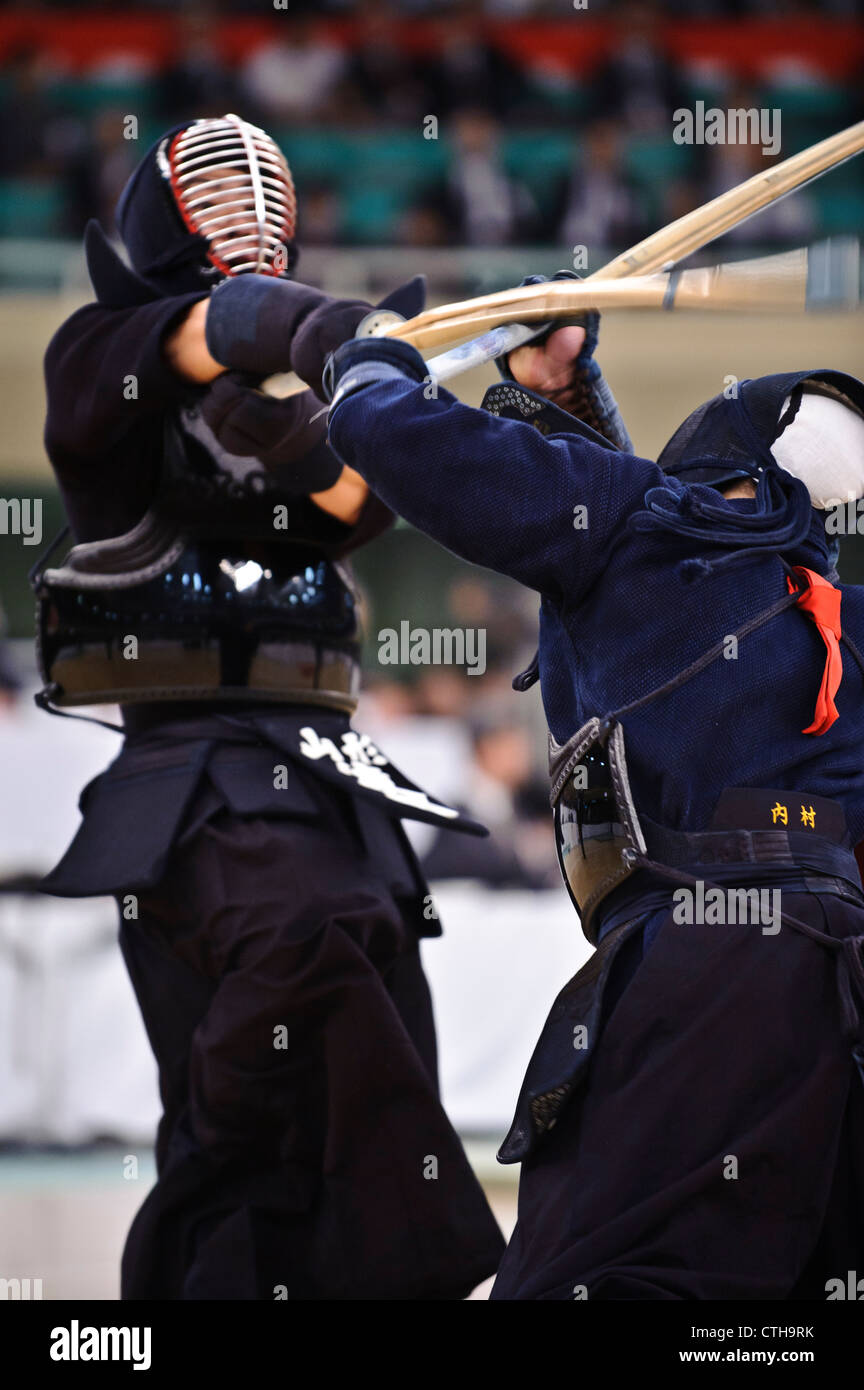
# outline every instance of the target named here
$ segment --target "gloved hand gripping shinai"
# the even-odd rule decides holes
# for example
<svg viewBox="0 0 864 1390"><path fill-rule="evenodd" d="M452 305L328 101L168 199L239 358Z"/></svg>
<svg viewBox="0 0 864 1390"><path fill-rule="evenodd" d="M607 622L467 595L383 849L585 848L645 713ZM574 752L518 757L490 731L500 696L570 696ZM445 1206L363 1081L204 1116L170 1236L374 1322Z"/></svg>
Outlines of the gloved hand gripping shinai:
<svg viewBox="0 0 864 1390"><path fill-rule="evenodd" d="M352 336L373 306L363 300L338 299L295 281L255 275L242 275L229 278L211 292L205 326L207 347L213 358L224 366L262 378L276 372L293 370L321 397L321 373L329 353ZM425 297L425 280L417 276L380 302L378 309L392 309L408 318L421 311Z"/></svg>
<svg viewBox="0 0 864 1390"><path fill-rule="evenodd" d="M323 376L324 397L330 401L329 419L332 421L335 412L343 401L366 387L386 379L425 382L429 380L428 367L423 357L413 345L397 339L369 337L351 340L339 347L328 359Z"/></svg>
<svg viewBox="0 0 864 1390"><path fill-rule="evenodd" d="M586 336L582 349L573 364L573 380L565 389L569 398L576 397L575 406L568 403L567 411L590 426L621 450L631 453L633 446L619 408L594 356L599 336L600 313L593 311L571 318L561 319L529 342L540 345L555 331L569 324L577 324L585 328ZM514 380L509 364L509 356L495 359L500 374L504 380ZM529 275L520 284L525 285L544 283L549 278L541 275ZM583 278L570 271L559 271L551 278L555 280ZM557 404L555 392L549 392L549 399Z"/></svg>
<svg viewBox="0 0 864 1390"><path fill-rule="evenodd" d="M299 495L326 490L338 480L342 465L326 444L326 412L311 389L281 400L257 390L257 378L237 372L225 372L214 380L203 395L199 407L202 416L224 449L234 455L255 458L277 477L282 487Z"/></svg>

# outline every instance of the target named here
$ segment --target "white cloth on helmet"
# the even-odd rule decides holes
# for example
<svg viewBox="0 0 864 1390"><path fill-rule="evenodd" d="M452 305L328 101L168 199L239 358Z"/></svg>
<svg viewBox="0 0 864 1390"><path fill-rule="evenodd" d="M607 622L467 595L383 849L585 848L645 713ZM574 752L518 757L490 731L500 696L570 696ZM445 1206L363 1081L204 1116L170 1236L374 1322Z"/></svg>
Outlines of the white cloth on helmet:
<svg viewBox="0 0 864 1390"><path fill-rule="evenodd" d="M823 390L810 390L805 383L798 411L770 447L779 466L802 480L808 488L813 507L821 509L864 497L864 416L837 394L825 394ZM781 415L788 409L792 398L786 397Z"/></svg>

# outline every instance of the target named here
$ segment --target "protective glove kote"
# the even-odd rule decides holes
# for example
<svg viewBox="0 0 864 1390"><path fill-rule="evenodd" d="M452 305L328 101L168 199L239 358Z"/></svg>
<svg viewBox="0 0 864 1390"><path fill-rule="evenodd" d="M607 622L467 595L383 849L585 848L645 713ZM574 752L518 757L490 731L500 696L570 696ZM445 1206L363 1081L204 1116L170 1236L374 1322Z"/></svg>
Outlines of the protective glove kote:
<svg viewBox="0 0 864 1390"><path fill-rule="evenodd" d="M225 366L263 378L275 372L294 371L321 397L321 377L327 356L339 345L351 339L372 305L361 299L337 299L315 288L290 280L244 274L226 280L211 292L205 327L206 346L214 359ZM416 277L386 297L376 308L391 309L407 318L421 311L425 297L425 279Z"/></svg>
<svg viewBox="0 0 864 1390"><path fill-rule="evenodd" d="M312 390L282 399L269 396L257 389L257 379L238 372L228 372L215 379L203 396L199 406L200 413L224 449L235 455L257 458L270 471L278 476L282 485L300 494L321 491L333 485L341 473L341 465L326 444L326 412Z"/></svg>

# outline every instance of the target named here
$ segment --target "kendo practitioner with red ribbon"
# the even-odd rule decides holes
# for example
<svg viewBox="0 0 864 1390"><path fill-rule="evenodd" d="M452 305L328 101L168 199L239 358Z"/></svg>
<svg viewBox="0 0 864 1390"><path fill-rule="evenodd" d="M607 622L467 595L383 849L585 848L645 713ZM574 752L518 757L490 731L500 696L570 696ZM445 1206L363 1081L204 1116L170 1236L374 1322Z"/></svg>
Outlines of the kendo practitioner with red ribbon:
<svg viewBox="0 0 864 1390"><path fill-rule="evenodd" d="M121 910L121 946L158 1064L163 1107L156 1149L158 1180L133 1223L122 1262L122 1297L129 1299L460 1299L496 1268L504 1241L438 1098L434 1025L418 940L440 932L401 821L405 817L480 832L413 784L350 722L359 683L357 597L345 556L386 528L393 515L327 447L325 410L311 390L281 402L256 389L267 370L303 369L314 380L329 349L352 335L371 305L331 299L293 284L295 196L288 164L270 136L234 116L192 122L165 135L144 158L121 196L116 219L132 265L122 262L94 222L85 242L96 298L64 323L47 349L47 449L61 488L75 545L61 562L36 568L44 705L58 712L105 702L121 705L125 738L119 757L82 793L82 827L44 886L58 896L115 895ZM206 343L216 302L242 346L264 341L273 366L246 374L247 349L214 360ZM410 316L422 306L422 281L397 290L388 306Z"/></svg>
<svg viewBox="0 0 864 1390"><path fill-rule="evenodd" d="M521 1164L519 1221L492 1293L497 1300L824 1300L833 1280L864 1266L864 901L854 850L864 837L864 591L837 581L832 504L864 496L864 384L838 371L799 371L749 380L709 401L684 421L656 462L636 457L592 354L596 335L569 325L510 355L508 380L490 388L480 411L428 386L427 366L413 347L391 339L354 340L337 350L327 370L330 445L393 509L463 558L512 576L541 595L537 663L514 683L523 690L539 677L550 734L551 800L561 868L594 955L559 995L538 1041L500 1159Z"/></svg>

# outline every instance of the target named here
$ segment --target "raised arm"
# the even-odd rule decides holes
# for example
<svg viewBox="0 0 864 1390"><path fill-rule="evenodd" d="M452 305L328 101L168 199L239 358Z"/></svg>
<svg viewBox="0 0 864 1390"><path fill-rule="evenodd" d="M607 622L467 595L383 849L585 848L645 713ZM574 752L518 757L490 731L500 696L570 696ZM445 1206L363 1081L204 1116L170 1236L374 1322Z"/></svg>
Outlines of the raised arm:
<svg viewBox="0 0 864 1390"><path fill-rule="evenodd" d="M450 392L429 382L425 363L415 349L396 340L368 339L345 344L333 357L330 443L342 460L359 472L387 505L456 554L509 576L547 595L575 600L596 579L627 515L638 505L648 487L662 479L656 465L574 434L544 436L529 423L499 418L460 403Z"/></svg>
<svg viewBox="0 0 864 1390"><path fill-rule="evenodd" d="M46 446L53 459L78 460L85 475L92 462L113 452L119 444L146 423L199 394L203 414L228 452L259 457L291 492L310 497L320 509L353 527L360 519L368 498L368 486L357 474L343 466L326 446L326 423L320 399L310 390L283 402L267 398L236 378L208 349L206 328L211 296L185 295L119 310L94 303L79 310L57 331L46 353L45 368L48 404Z"/></svg>
<svg viewBox="0 0 864 1390"><path fill-rule="evenodd" d="M154 417L189 394L189 380L174 368L164 350L164 342L203 297L190 293L124 309L110 308L93 302L72 315L55 334L46 351L45 368L48 410L45 435L50 454L55 446L67 454L85 456L108 452L146 417Z"/></svg>

